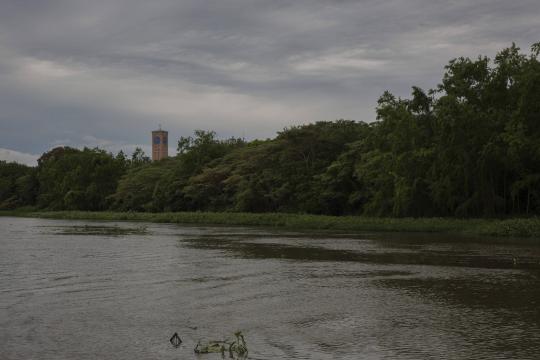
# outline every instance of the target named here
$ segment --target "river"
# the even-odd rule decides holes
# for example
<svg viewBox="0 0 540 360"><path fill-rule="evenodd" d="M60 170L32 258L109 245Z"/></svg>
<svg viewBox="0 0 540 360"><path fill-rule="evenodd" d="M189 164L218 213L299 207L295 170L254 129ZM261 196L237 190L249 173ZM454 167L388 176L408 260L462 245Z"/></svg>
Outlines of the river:
<svg viewBox="0 0 540 360"><path fill-rule="evenodd" d="M194 355L193 349L198 340L230 338L237 329L245 335L250 359L537 359L540 355L540 243L536 240L512 242L425 234L323 234L261 229L119 222L70 221L0 217L0 359L221 359L220 354ZM177 349L168 340L176 331L184 342Z"/></svg>

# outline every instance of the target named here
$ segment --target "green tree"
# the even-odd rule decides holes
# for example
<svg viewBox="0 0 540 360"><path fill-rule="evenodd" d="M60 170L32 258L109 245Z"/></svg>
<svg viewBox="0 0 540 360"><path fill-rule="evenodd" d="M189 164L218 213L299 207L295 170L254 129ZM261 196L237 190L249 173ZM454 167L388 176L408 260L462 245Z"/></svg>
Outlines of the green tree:
<svg viewBox="0 0 540 360"><path fill-rule="evenodd" d="M0 161L0 209L13 209L21 206L34 204L38 188L35 175L35 168L13 162Z"/></svg>
<svg viewBox="0 0 540 360"><path fill-rule="evenodd" d="M44 154L38 161L37 177L39 185L38 205L43 208L58 210L62 209L75 210L106 210L109 205L107 198L116 191L118 181L127 168L125 162L116 158L111 154L103 150L86 148L82 150L66 147L58 147Z"/></svg>

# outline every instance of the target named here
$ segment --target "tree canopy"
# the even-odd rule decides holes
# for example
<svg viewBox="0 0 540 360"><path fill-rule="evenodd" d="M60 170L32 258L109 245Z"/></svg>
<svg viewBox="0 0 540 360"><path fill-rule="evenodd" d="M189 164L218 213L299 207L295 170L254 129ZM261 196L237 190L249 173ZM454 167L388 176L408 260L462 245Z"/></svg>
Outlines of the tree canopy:
<svg viewBox="0 0 540 360"><path fill-rule="evenodd" d="M531 215L540 213L540 63L538 59L540 44L535 44L527 56L514 45L498 53L493 60L486 57L453 59L446 67L440 84L429 90L413 87L409 98L399 98L386 91L378 100L376 121L369 123L347 120L325 121L283 129L274 139L247 141L238 138L218 139L215 132L198 130L191 136L179 138L176 156L152 163L140 148L129 159L123 152L115 156L100 149L55 148L41 157L36 168L0 161L0 209L29 205L50 209L146 211L205 211L288 212L325 214L353 214L377 216L435 216L480 217Z"/></svg>

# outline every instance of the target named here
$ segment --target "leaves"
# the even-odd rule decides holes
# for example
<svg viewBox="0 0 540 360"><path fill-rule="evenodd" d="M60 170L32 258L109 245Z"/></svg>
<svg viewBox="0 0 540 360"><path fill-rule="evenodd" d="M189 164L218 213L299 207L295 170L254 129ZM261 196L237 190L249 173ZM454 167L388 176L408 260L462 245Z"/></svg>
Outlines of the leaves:
<svg viewBox="0 0 540 360"><path fill-rule="evenodd" d="M493 60L486 57L452 59L446 67L441 82L433 89L425 91L413 86L410 98L399 98L388 92L383 93L377 104L377 121L369 124L347 120L324 121L283 129L274 139L247 141L237 138L219 139L214 131L195 130L193 136L179 138L177 156L153 164L139 147L129 159L121 152L115 157L99 149L56 148L44 154L38 161L37 170L0 162L0 208L35 204L52 209L74 209L101 210L109 208L128 211L225 211L376 215L381 216L426 216L489 217L540 213L540 91L540 43L532 45L530 56L523 54L515 44L499 52Z"/></svg>

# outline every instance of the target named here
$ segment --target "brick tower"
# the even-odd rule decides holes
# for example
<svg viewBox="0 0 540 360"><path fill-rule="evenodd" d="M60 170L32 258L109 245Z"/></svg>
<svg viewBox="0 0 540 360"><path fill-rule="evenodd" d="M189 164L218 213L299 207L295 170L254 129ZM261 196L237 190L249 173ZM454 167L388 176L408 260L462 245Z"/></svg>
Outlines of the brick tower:
<svg viewBox="0 0 540 360"><path fill-rule="evenodd" d="M163 159L168 157L168 132L161 129L161 125L158 130L152 131L152 160L155 161Z"/></svg>

